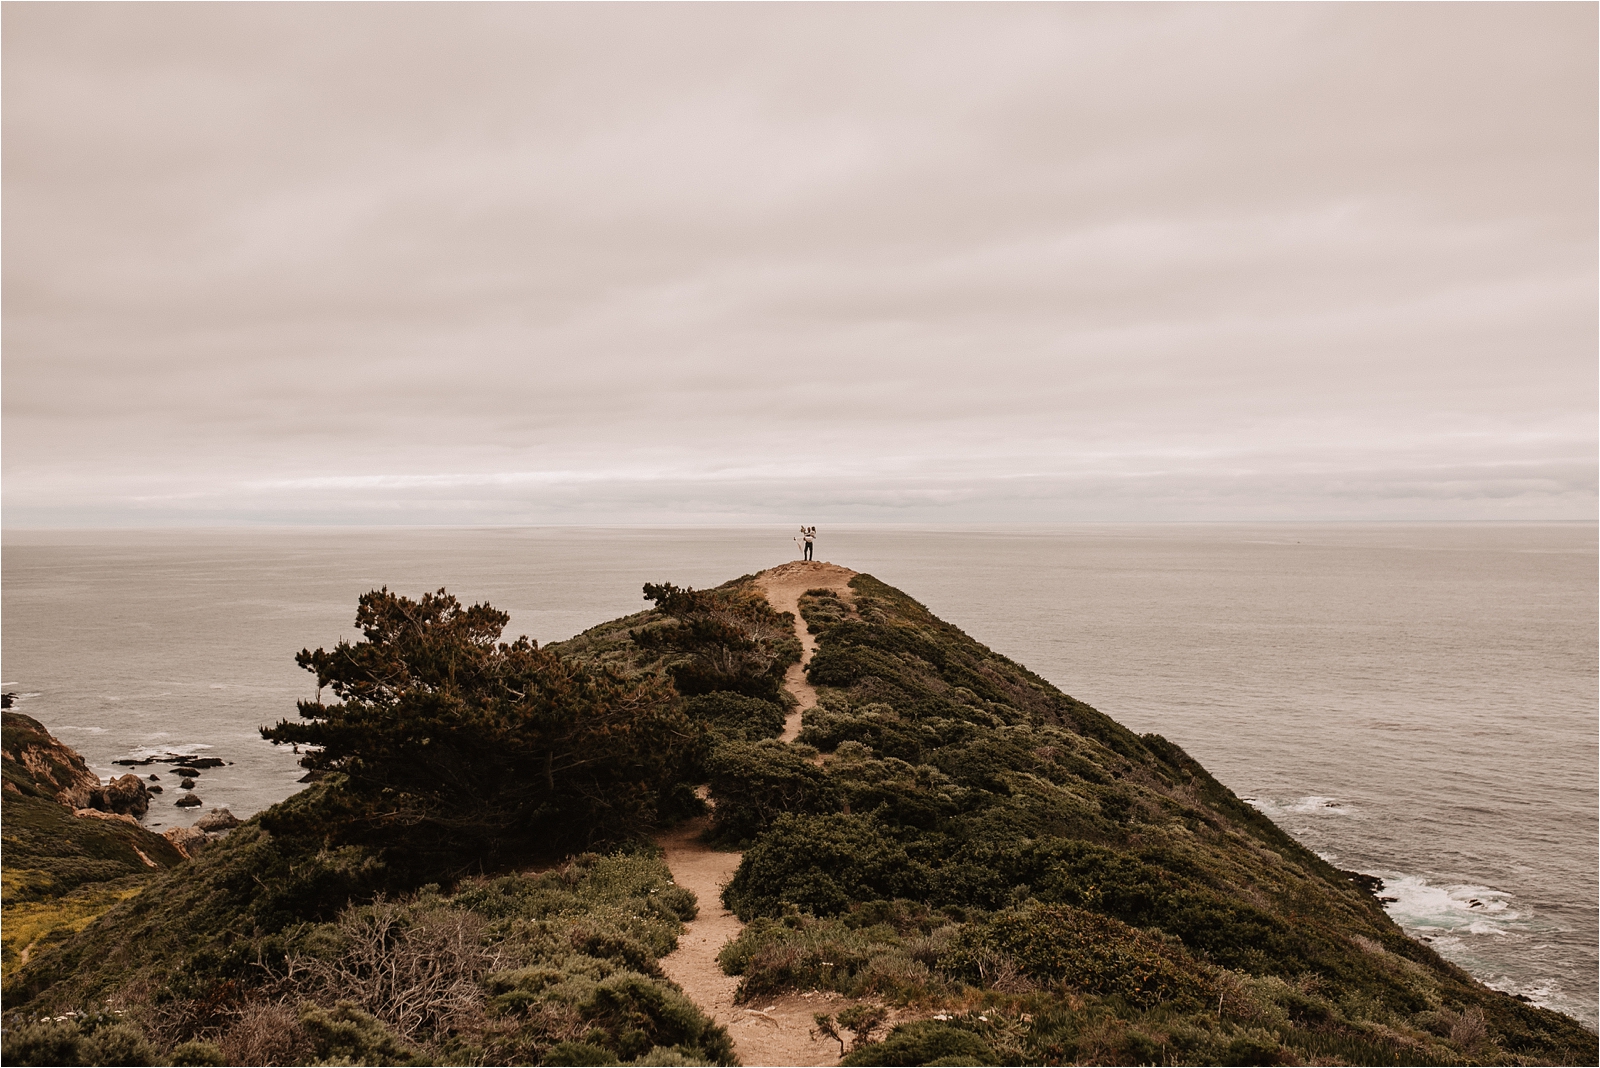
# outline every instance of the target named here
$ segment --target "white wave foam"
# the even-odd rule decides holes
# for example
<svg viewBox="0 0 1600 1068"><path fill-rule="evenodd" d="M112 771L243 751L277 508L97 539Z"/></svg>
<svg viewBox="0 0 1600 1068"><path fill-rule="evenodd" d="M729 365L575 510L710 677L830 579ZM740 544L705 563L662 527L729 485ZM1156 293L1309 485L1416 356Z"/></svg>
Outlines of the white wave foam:
<svg viewBox="0 0 1600 1068"><path fill-rule="evenodd" d="M1356 816L1360 814L1360 808L1335 798L1319 795L1309 795L1285 801L1247 796L1241 799L1272 818L1284 815L1307 815Z"/></svg>
<svg viewBox="0 0 1600 1068"><path fill-rule="evenodd" d="M136 747L130 751L130 756L139 759L168 756L196 756L200 751L214 748L212 744L202 743L184 743L175 745L147 746Z"/></svg>
<svg viewBox="0 0 1600 1068"><path fill-rule="evenodd" d="M53 729L57 732L81 732L95 734L101 734L108 733L109 728L90 726L62 725Z"/></svg>
<svg viewBox="0 0 1600 1068"><path fill-rule="evenodd" d="M1503 936L1524 917L1513 907L1511 894L1494 888L1467 884L1434 886L1424 878L1390 873L1379 873L1385 882L1384 897L1396 899L1385 903L1386 910L1395 921L1409 930L1433 937L1455 935Z"/></svg>

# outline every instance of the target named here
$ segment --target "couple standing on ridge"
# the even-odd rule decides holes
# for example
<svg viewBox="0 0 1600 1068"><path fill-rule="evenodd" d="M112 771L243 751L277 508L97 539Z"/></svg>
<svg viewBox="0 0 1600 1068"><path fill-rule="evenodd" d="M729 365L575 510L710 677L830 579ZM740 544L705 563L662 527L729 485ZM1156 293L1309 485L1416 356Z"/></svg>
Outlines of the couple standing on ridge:
<svg viewBox="0 0 1600 1068"><path fill-rule="evenodd" d="M816 529L814 525L809 527L802 525L800 529L800 537L796 539L797 543L803 541L803 560L808 561L813 560L813 548L816 535Z"/></svg>

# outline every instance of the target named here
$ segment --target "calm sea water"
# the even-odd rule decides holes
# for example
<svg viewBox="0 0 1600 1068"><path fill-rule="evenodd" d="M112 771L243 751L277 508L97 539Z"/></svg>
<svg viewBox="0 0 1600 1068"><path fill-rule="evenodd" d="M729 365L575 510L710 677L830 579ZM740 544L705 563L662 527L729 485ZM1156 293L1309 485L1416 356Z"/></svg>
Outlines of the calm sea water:
<svg viewBox="0 0 1600 1068"><path fill-rule="evenodd" d="M1597 923L1597 528L1589 525L1094 526L979 530L824 529L819 555L897 585L941 616L1136 730L1165 734L1313 849L1339 864L1385 877L1395 920L1488 983L1596 1023ZM169 827L222 804L245 816L299 789L294 755L261 742L256 727L288 715L315 687L293 663L294 652L352 636L356 596L381 584L411 595L444 586L466 601L487 600L512 614L511 631L549 642L639 608L645 580L707 586L793 557L788 532L761 530L435 530L6 532L3 561L3 685L24 695L22 705L109 776L117 759L169 751L220 756L232 764L201 775L202 808L184 813L162 797L146 822Z"/></svg>

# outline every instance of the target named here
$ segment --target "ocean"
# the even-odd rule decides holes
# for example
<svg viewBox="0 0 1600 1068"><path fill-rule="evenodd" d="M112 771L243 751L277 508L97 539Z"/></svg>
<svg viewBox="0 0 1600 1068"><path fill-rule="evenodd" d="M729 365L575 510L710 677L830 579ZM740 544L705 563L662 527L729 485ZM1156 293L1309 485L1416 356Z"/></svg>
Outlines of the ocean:
<svg viewBox="0 0 1600 1068"><path fill-rule="evenodd" d="M1207 524L964 529L822 528L817 555L892 583L970 634L1137 731L1164 734L1301 841L1340 866L1382 876L1395 920L1488 984L1573 1015L1593 1029L1597 1020L1597 736L1600 551L1595 524ZM198 809L180 810L162 795L145 821L160 830L223 806L244 817L298 790L295 755L262 742L256 728L287 716L316 689L293 653L351 637L357 595L382 585L410 595L445 587L466 602L485 600L512 614L508 632L551 642L641 607L644 581L706 586L795 557L789 531L765 529L427 529L5 532L3 554L3 687L105 777L128 770L113 762L166 753L216 756L228 764L201 772Z"/></svg>

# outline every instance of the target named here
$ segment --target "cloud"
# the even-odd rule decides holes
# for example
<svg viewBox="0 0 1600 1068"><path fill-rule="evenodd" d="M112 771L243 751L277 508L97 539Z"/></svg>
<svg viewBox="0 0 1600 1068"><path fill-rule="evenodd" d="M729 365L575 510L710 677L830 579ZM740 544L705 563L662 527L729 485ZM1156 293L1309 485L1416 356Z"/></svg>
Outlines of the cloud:
<svg viewBox="0 0 1600 1068"><path fill-rule="evenodd" d="M1596 433L1595 13L1587 7L1087 6L1054 7L31 6L5 13L5 523L570 521L782 517L800 506L870 517L1113 518L1593 518Z"/></svg>

